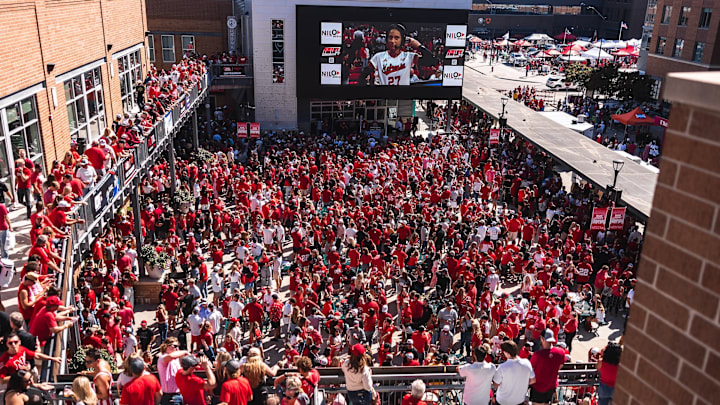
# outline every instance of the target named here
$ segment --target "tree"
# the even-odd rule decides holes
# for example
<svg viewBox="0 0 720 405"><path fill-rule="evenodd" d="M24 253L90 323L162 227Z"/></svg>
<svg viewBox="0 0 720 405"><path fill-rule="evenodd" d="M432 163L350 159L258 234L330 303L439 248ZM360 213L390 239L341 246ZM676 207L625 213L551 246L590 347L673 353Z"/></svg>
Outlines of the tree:
<svg viewBox="0 0 720 405"><path fill-rule="evenodd" d="M586 86L592 72L592 69L588 66L584 64L578 63L572 63L565 68L566 81L573 83L579 87L587 88Z"/></svg>

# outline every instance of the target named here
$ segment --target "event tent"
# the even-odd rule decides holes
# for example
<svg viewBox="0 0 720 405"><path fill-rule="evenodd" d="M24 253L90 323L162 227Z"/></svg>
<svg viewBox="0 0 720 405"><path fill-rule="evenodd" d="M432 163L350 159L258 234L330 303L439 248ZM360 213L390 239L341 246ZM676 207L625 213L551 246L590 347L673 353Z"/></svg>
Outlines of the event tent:
<svg viewBox="0 0 720 405"><path fill-rule="evenodd" d="M559 57L560 60L570 62L583 62L587 61L587 57L584 57L579 55L564 55Z"/></svg>
<svg viewBox="0 0 720 405"><path fill-rule="evenodd" d="M538 33L534 33L524 38L527 41L537 43L550 43L554 42L553 38L545 34Z"/></svg>
<svg viewBox="0 0 720 405"><path fill-rule="evenodd" d="M629 112L622 114L614 114L610 117L616 121L627 126L627 125L636 126L647 126L656 125L655 119L650 117L646 115L640 107L636 107L636 108Z"/></svg>
<svg viewBox="0 0 720 405"><path fill-rule="evenodd" d="M591 59L600 60L606 60L613 59L614 57L606 52L602 50L599 48L593 48L589 50L581 53L580 55L587 58Z"/></svg>
<svg viewBox="0 0 720 405"><path fill-rule="evenodd" d="M555 39L558 40L572 41L577 39L578 38L574 35L570 33L569 34L565 33L561 33L559 34L554 36Z"/></svg>

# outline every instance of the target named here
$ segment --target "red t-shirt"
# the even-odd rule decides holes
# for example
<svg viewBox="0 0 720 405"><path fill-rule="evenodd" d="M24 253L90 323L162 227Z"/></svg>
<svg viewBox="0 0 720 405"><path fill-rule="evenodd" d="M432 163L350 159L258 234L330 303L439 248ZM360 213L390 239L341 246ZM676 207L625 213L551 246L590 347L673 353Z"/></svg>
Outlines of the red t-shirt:
<svg viewBox="0 0 720 405"><path fill-rule="evenodd" d="M220 401L228 404L229 405L247 405L248 401L252 399L252 390L248 380L242 376L235 379L227 380L222 386L221 390Z"/></svg>
<svg viewBox="0 0 720 405"><path fill-rule="evenodd" d="M5 218L8 216L9 212L5 204L0 203L0 231L3 231L8 230L8 226L6 223Z"/></svg>
<svg viewBox="0 0 720 405"><path fill-rule="evenodd" d="M249 322L255 322L262 323L264 311L261 305L256 302L247 305L246 309L248 313Z"/></svg>
<svg viewBox="0 0 720 405"><path fill-rule="evenodd" d="M151 374L147 374L136 378L130 382L123 386L120 402L121 404L144 405L155 405L155 394L161 391L161 387L157 378Z"/></svg>
<svg viewBox="0 0 720 405"><path fill-rule="evenodd" d="M558 383L558 373L565 361L565 351L558 347L540 350L534 353L530 360L536 377L536 383L531 386L538 392L546 392L557 387Z"/></svg>
<svg viewBox="0 0 720 405"><path fill-rule="evenodd" d="M0 377L2 378L10 376L17 370L25 368L29 364L33 364L32 360L35 356L36 353L22 346L18 346L18 350L15 355L11 355L7 351L0 356Z"/></svg>
<svg viewBox="0 0 720 405"><path fill-rule="evenodd" d="M307 377L302 378L301 383L302 388L304 392L309 393L310 396L314 392L316 387L320 380L320 376L319 372L315 369L311 369L308 373Z"/></svg>
<svg viewBox="0 0 720 405"><path fill-rule="evenodd" d="M428 405L425 401L418 399L414 397L410 394L406 394L403 398L401 404L402 405Z"/></svg>
<svg viewBox="0 0 720 405"><path fill-rule="evenodd" d="M183 398L183 403L187 405L206 405L204 390L205 381L201 378L194 374L184 375L181 371L176 374L176 384Z"/></svg>
<svg viewBox="0 0 720 405"><path fill-rule="evenodd" d="M54 311L47 311L47 308L42 308L37 313L31 323L29 333L36 336L43 347L51 335L50 328L57 327L56 314Z"/></svg>

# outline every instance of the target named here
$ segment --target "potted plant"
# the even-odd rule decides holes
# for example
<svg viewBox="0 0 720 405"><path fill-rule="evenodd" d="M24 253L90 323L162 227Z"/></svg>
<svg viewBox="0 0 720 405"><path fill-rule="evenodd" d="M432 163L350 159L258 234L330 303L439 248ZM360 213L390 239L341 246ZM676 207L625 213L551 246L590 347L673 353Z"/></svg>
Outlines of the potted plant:
<svg viewBox="0 0 720 405"><path fill-rule="evenodd" d="M141 248L140 256L142 259L148 276L153 279L160 279L165 271L169 257L165 252L158 253L154 245L146 245Z"/></svg>
<svg viewBox="0 0 720 405"><path fill-rule="evenodd" d="M85 362L86 353L89 347L90 346L80 346L74 353L69 363L69 372L74 374L87 369ZM101 358L107 361L110 366L112 374L116 374L118 372L117 365L115 361L114 356L111 356L106 349L100 349Z"/></svg>
<svg viewBox="0 0 720 405"><path fill-rule="evenodd" d="M174 197L173 195L173 200L174 206L182 212L186 214L189 210L193 199L190 191L184 188L179 188L181 189L176 190Z"/></svg>

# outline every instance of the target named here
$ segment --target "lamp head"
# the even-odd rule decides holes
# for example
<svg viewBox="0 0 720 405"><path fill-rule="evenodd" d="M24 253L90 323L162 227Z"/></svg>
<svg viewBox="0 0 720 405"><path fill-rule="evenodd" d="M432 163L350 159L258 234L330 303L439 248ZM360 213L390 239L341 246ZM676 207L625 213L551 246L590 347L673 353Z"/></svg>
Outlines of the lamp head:
<svg viewBox="0 0 720 405"><path fill-rule="evenodd" d="M620 172L622 169L624 165L624 161L623 160L615 159L617 160L613 160L613 168L615 172Z"/></svg>
<svg viewBox="0 0 720 405"><path fill-rule="evenodd" d="M502 97L501 99L503 107L505 107L507 104L509 99L506 97Z"/></svg>

